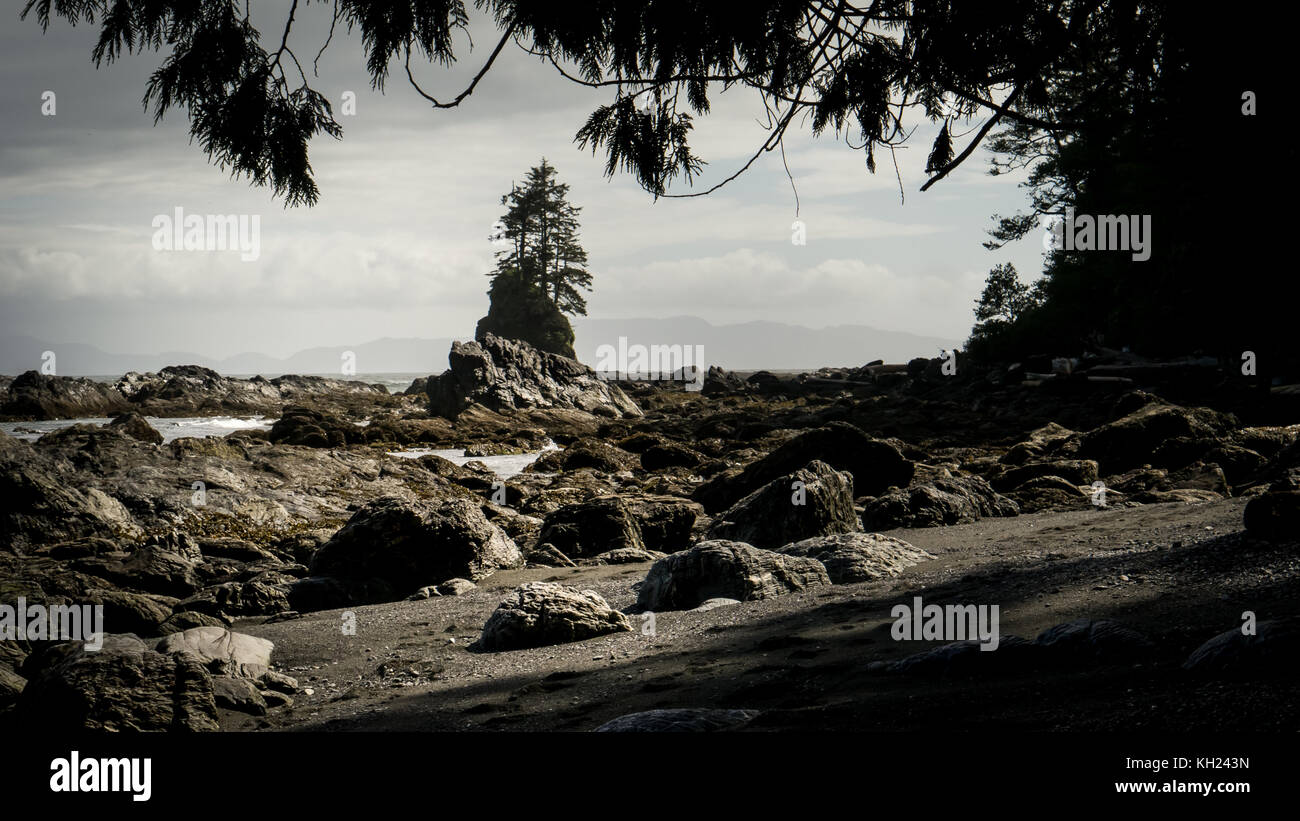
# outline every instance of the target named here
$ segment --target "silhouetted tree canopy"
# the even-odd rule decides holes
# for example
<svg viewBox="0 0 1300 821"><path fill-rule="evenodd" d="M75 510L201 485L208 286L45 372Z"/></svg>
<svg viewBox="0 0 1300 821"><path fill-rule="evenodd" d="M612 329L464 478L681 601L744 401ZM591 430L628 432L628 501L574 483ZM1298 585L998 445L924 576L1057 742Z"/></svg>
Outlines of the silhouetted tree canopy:
<svg viewBox="0 0 1300 821"><path fill-rule="evenodd" d="M878 152L907 142L909 113L944 124L929 154L927 188L959 166L998 122L1066 129L1084 110L1054 92L1061 77L1099 42L1112 43L1130 37L1129 26L1163 3L1110 3L1093 0L1001 0L995 3L882 0L857 5L839 1L750 0L742 5L696 0L596 0L580 5L479 0L472 7L493 22L500 36L470 83L453 98L434 98L415 77L421 62L449 66L458 60L471 12L463 0L293 0L282 28L263 38L238 0L29 0L24 9L46 29L54 17L100 25L99 41L91 56L98 67L126 52L169 52L149 81L144 99L157 121L175 106L187 110L193 135L216 164L271 188L290 205L313 204L319 195L308 159L308 142L321 132L337 138L343 132L324 96L312 88L292 27L312 5L333 16L330 37L359 32L373 88L384 89L395 64L421 96L436 109L454 108L472 94L510 43L536 56L572 82L609 90L610 98L577 127L576 142L606 154L606 173L629 172L654 196L699 196L735 178L765 151L777 150L796 117L818 134L830 130L864 154L866 168L875 171ZM709 114L711 94L738 85L759 91L770 133L747 163L706 191L669 195L667 186L679 177L690 183L704 164L688 144L695 118ZM985 119L959 152L952 125L971 118ZM1136 62L1125 67L1139 82L1154 69Z"/></svg>

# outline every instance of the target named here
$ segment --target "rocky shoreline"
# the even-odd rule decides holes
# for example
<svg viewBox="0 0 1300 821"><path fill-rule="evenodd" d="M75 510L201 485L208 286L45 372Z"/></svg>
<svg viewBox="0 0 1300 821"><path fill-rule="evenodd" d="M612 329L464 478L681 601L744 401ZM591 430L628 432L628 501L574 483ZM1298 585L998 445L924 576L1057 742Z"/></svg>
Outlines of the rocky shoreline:
<svg viewBox="0 0 1300 821"><path fill-rule="evenodd" d="M41 640L0 639L0 722L109 729L396 728L592 729L637 710L695 709L626 719L608 729L751 729L935 725L910 709L885 720L862 705L901 707L916 693L942 699L978 675L994 714L1005 713L1023 688L1135 679L1191 708L1214 692L1173 670L1263 678L1247 722L1295 729L1293 694L1300 466L1300 428L1285 405L1261 403L1230 380L1192 385L1151 367L1126 381L1008 377L1006 368L943 373L940 362L743 379L712 368L701 392L605 381L577 362L491 335L453 348L450 369L394 396L380 387L316 377L234 380L191 365L126 376L112 385L28 373L0 384L0 413L11 419L113 416L108 425L73 425L27 443L0 433L0 603L102 605L108 641L99 653ZM887 629L889 604L925 596L1007 605L1000 651L972 657L968 646L891 642ZM143 416L255 413L277 418L271 429L163 442ZM558 444L512 478L432 455L398 459L391 451L415 446L465 449L467 456L537 452ZM1259 636L1196 649L1231 628L1243 610L1259 611ZM1118 703L1096 721L1116 728L1135 711ZM1062 706L1033 726L1079 726ZM1050 614L1033 596L1059 599Z"/></svg>

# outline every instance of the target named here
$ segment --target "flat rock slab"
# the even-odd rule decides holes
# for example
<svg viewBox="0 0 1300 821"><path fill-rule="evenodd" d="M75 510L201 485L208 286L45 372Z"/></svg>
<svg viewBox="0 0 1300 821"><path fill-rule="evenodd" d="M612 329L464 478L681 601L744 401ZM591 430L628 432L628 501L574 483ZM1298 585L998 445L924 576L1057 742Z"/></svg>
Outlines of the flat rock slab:
<svg viewBox="0 0 1300 821"><path fill-rule="evenodd" d="M273 643L268 640L234 632L218 627L197 627L165 636L156 646L157 652L165 654L186 653L196 656L210 672L253 679L259 679L269 670Z"/></svg>

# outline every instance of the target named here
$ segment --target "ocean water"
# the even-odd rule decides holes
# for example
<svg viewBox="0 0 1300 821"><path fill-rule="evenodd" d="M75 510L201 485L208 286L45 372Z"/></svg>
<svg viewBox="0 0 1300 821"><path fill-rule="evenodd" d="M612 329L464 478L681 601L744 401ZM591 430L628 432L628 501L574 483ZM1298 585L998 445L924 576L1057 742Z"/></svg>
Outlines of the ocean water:
<svg viewBox="0 0 1300 821"><path fill-rule="evenodd" d="M149 424L161 433L165 444L181 437L225 436L236 430L251 429L269 430L276 419L261 417L219 417L183 417L169 418L145 417ZM473 461L481 462L503 479L515 476L546 451L560 449L553 442L541 450L529 453L495 456L467 457L463 449L434 449L420 448L389 452L390 455L402 458L416 458L429 454L435 454L460 465ZM110 422L109 418L79 418L59 420L18 422L0 422L0 431L19 439L33 442L47 433L81 423L100 425Z"/></svg>
<svg viewBox="0 0 1300 821"><path fill-rule="evenodd" d="M418 458L425 455L434 454L447 459L458 465L463 465L471 461L475 461L483 463L501 478L510 478L520 473L529 465L535 461L546 451L559 450L559 446L549 442L541 451L508 455L467 457L464 451L459 449L412 449L389 452L391 455L403 458Z"/></svg>
<svg viewBox="0 0 1300 821"><path fill-rule="evenodd" d="M269 430L275 419L260 416L244 417L217 416L213 417L175 417L163 418L148 416L145 420L163 435L164 443L183 437L224 436L236 430L247 429ZM108 418L78 418L44 421L0 422L0 430L13 437L33 442L44 434L76 424L104 425L112 420Z"/></svg>
<svg viewBox="0 0 1300 821"><path fill-rule="evenodd" d="M426 378L432 374L423 372L417 373L400 372L363 373L347 376L332 371L332 373L321 373L299 374L307 376L315 376L346 381L357 381L369 384L381 384L391 393L400 393L406 390L416 378ZM95 381L105 383L115 383L123 374L112 375L92 375L84 377ZM233 374L220 374L229 378L248 379L258 375L253 373ZM284 375L277 373L264 373L260 375L269 380Z"/></svg>

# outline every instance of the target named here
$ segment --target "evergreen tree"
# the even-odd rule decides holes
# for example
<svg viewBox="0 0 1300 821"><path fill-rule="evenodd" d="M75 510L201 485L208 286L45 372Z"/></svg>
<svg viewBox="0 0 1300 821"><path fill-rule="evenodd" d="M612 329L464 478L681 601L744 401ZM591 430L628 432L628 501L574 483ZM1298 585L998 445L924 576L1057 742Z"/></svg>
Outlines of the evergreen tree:
<svg viewBox="0 0 1300 821"><path fill-rule="evenodd" d="M524 183L502 197L502 204L509 207L501 219L504 238L510 241L510 247L497 253L497 266L489 275L495 284L500 277L512 277L524 285L536 289L560 312L575 315L586 315L586 302L581 291L591 291L592 276L586 269L588 257L578 238L580 208L567 201L569 185L558 182L555 169L544 157L540 164L530 169Z"/></svg>

